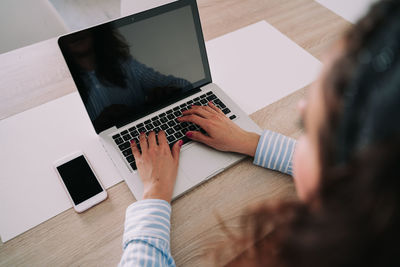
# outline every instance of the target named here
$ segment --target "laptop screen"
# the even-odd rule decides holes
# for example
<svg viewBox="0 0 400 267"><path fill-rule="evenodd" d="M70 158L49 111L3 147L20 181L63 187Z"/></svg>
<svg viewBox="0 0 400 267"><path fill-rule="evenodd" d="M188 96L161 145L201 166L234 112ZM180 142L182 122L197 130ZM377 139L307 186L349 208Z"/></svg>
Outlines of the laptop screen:
<svg viewBox="0 0 400 267"><path fill-rule="evenodd" d="M209 68L196 4L195 0L182 0L173 3L64 36L59 38L59 45L97 134L113 126L120 127L134 120L149 114L176 101L199 91L199 87L211 81Z"/></svg>

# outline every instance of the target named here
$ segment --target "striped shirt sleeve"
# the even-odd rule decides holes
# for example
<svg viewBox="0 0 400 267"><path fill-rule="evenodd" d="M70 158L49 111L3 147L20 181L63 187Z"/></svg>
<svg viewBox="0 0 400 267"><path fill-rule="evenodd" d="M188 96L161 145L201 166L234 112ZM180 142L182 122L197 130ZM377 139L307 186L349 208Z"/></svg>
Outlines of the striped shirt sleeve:
<svg viewBox="0 0 400 267"><path fill-rule="evenodd" d="M171 207L169 203L163 200L153 199L148 199L135 202L127 208L126 212L125 227L123 238L123 254L119 266L175 266L175 263L170 252L170 223Z"/></svg>
<svg viewBox="0 0 400 267"><path fill-rule="evenodd" d="M292 163L292 159L296 143L296 140L272 131L265 130L261 136L257 147L256 152L253 163L256 165L274 170L279 171L286 174L293 175Z"/></svg>

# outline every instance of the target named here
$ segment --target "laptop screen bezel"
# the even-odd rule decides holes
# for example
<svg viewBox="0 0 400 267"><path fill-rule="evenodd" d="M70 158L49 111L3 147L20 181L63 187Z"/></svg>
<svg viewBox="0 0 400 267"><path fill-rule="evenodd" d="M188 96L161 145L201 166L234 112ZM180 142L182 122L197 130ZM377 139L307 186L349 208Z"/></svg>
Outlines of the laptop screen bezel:
<svg viewBox="0 0 400 267"><path fill-rule="evenodd" d="M120 121L116 121L114 125L109 127L108 129L115 126L118 128L122 127L140 118L157 111L200 91L200 87L204 86L212 82L211 74L204 40L198 8L196 0L179 0L174 2L144 11L111 21L77 31L64 35L58 38L58 45L61 51L67 65L69 68L69 63L62 45L63 39L71 35L87 30L92 30L105 25L110 25L111 27L118 28L165 13L185 7L190 5L191 9L200 53L204 71L205 78L198 81L192 84L192 88L178 98L166 102L154 109L142 114L131 114L133 116ZM70 71L72 77L79 93L82 97L80 90L78 87L76 74ZM92 124L97 134L99 134L107 129L100 129L95 126L92 120Z"/></svg>

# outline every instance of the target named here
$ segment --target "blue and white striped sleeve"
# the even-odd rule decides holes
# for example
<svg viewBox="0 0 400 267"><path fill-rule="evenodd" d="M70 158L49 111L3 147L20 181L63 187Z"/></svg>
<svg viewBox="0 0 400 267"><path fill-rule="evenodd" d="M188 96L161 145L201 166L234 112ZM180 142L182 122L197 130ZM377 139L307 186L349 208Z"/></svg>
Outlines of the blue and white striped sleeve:
<svg viewBox="0 0 400 267"><path fill-rule="evenodd" d="M261 136L259 141L253 163L256 165L274 170L279 171L283 173L291 175L293 174L292 163L293 154L296 144L296 140L272 131L265 130Z"/></svg>
<svg viewBox="0 0 400 267"><path fill-rule="evenodd" d="M153 199L148 199L135 202L128 207L126 211L125 227L123 239L123 247L124 251L119 266L175 266L175 263L170 252L170 221L171 207L169 203L163 200Z"/></svg>

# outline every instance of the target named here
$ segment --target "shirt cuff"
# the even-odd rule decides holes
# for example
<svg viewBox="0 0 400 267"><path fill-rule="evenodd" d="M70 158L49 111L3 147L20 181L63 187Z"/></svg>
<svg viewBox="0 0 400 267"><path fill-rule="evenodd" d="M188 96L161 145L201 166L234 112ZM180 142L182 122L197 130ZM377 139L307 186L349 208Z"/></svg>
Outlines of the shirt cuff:
<svg viewBox="0 0 400 267"><path fill-rule="evenodd" d="M123 247L124 249L131 241L150 237L162 240L169 250L170 236L170 226L171 206L166 200L152 199L147 199L145 200L141 200L134 203L129 206L126 211L125 228L123 239Z"/></svg>
<svg viewBox="0 0 400 267"><path fill-rule="evenodd" d="M286 174L292 175L293 172L292 167L292 160L295 147L296 144L296 140L275 132L267 130L265 130L262 134L259 140L256 151L253 163L256 165L274 170L279 171Z"/></svg>

